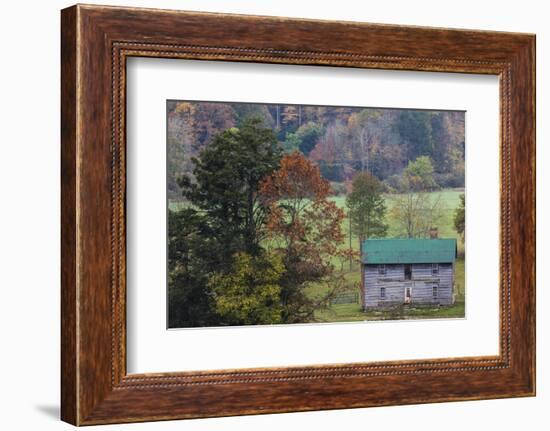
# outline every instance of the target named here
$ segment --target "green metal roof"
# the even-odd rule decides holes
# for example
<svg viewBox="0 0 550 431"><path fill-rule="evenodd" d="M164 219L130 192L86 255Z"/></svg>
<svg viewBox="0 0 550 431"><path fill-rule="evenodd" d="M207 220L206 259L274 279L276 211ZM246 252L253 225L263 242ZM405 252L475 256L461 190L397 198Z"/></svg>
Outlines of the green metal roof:
<svg viewBox="0 0 550 431"><path fill-rule="evenodd" d="M449 263L454 262L457 250L456 239L369 239L363 241L362 254L362 262L366 264L419 263Z"/></svg>

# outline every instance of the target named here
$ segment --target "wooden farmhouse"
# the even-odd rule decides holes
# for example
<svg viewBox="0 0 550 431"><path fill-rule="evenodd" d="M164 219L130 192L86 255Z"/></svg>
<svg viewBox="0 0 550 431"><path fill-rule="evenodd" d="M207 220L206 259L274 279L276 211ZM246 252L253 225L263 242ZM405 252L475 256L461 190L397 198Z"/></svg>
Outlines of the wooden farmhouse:
<svg viewBox="0 0 550 431"><path fill-rule="evenodd" d="M454 271L457 248L456 239L369 239L362 242L362 302L364 309L404 304L447 305L454 303Z"/></svg>

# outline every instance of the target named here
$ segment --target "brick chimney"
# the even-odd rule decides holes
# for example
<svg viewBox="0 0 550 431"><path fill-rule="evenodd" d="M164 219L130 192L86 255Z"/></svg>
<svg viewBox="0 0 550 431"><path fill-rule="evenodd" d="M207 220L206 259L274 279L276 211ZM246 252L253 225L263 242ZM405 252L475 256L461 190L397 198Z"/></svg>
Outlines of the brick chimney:
<svg viewBox="0 0 550 431"><path fill-rule="evenodd" d="M436 227L431 227L429 231L430 239L437 239L438 237L438 228Z"/></svg>

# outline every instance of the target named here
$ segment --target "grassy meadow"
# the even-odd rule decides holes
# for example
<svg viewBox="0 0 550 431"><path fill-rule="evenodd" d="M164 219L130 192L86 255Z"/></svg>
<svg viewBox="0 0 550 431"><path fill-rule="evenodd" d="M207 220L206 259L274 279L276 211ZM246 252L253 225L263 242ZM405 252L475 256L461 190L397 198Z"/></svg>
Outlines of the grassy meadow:
<svg viewBox="0 0 550 431"><path fill-rule="evenodd" d="M333 304L327 309L320 310L316 314L316 318L321 321L352 321L432 318L460 318L465 316L465 294L464 246L459 239L458 243L459 255L455 265L455 303L451 306L431 307L421 306L405 306L382 310L362 311L360 303L346 304ZM440 197L443 203L443 220L438 226L440 238L459 238L454 228L454 213L460 202L458 197L464 192L460 190L446 189L432 192L433 199ZM342 268L350 292L359 291L361 277L359 263L354 262L350 270L349 262L341 266L341 262L334 262L337 267ZM349 220L346 216L342 224L342 228L346 235L346 240L342 247L349 247ZM337 196L330 198L347 213L346 196ZM311 287L310 294L315 297L323 295L325 287L321 285ZM396 237L395 228L388 217L386 221L389 225L388 237ZM359 250L359 239L352 235L351 244L353 249ZM392 203L392 195L385 195L388 213Z"/></svg>
<svg viewBox="0 0 550 431"><path fill-rule="evenodd" d="M331 304L329 308L316 311L316 320L329 322L352 321L434 318L461 318L465 316L465 291L464 246L459 239L458 243L459 255L455 265L455 304L448 306L429 307L425 306L403 306L389 309L379 310L363 311L359 302L350 304ZM458 238L453 222L455 210L459 205L459 197L463 190L446 189L430 192L434 200L438 197L442 198L444 215L442 221L438 226L440 238ZM348 293L360 292L360 264L352 261L351 270L349 262L334 261L334 265L345 277ZM348 248L350 243L349 226L349 220L347 214L342 223L342 228L346 238L341 247ZM325 292L326 287L320 284L311 286L309 290L310 297L321 297ZM332 196L332 200L347 213L346 196ZM177 210L185 207L187 203L170 201L168 206L172 210ZM388 237L396 237L395 228L388 217L386 221L389 225ZM351 239L351 247L355 250L359 250L359 239L352 234ZM392 203L392 195L385 195L386 205L389 213Z"/></svg>

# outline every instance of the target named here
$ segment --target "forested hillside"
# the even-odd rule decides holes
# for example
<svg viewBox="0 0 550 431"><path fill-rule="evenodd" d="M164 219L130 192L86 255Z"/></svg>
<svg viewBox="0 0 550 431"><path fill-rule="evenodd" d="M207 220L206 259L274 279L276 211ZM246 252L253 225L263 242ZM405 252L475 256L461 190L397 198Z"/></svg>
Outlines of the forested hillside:
<svg viewBox="0 0 550 431"><path fill-rule="evenodd" d="M350 189L351 182L357 172L368 172L381 180L387 192L399 191L404 169L420 156L429 156L433 165L435 186L443 188L464 188L464 111L432 111L393 109L228 103L169 101L167 105L168 157L168 197L172 202L184 200L177 180L185 175L192 175L194 165L191 158L199 156L217 134L232 127L237 127L249 117L259 117L263 120L264 126L273 130L283 151L289 153L297 150L319 167L323 177L332 183L332 193L344 193Z"/></svg>
<svg viewBox="0 0 550 431"><path fill-rule="evenodd" d="M365 239L385 237L425 238L437 233L463 241L464 201L457 189L464 187L464 112L335 107L170 101L168 105L168 255L169 327L279 324L366 319L359 302L361 245ZM463 295L452 309L423 311L424 316L463 316ZM456 293L464 278L463 271L457 274ZM394 315L382 312L368 318L386 318Z"/></svg>

